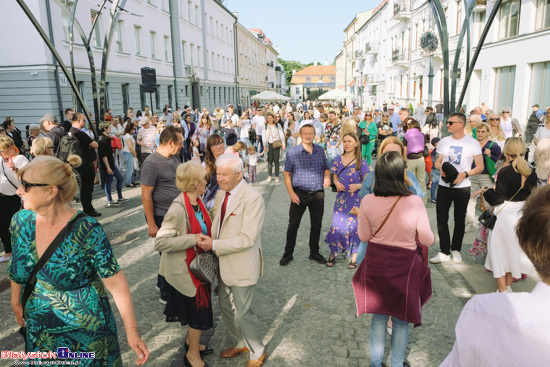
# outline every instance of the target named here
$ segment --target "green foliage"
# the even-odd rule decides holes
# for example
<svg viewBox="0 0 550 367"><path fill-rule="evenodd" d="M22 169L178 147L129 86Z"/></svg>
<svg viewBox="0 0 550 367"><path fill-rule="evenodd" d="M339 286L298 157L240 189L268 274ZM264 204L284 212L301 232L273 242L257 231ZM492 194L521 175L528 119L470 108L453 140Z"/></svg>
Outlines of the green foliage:
<svg viewBox="0 0 550 367"><path fill-rule="evenodd" d="M278 61L280 65L282 65L286 74L287 81L287 85L289 85L292 77L292 71L295 70L297 72L309 66L313 65L313 61L307 64L302 64L301 62L293 60L284 60L278 57Z"/></svg>

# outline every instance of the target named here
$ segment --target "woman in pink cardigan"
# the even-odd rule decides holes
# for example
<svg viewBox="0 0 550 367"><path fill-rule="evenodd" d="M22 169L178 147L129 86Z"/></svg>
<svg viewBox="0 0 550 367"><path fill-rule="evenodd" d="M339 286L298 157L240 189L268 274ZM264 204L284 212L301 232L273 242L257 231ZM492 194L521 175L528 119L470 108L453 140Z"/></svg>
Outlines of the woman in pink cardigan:
<svg viewBox="0 0 550 367"><path fill-rule="evenodd" d="M358 314L371 313L370 344L371 366L382 366L386 336L386 323L391 315L393 322L393 330L391 338L391 366L409 365L404 362L408 340L409 322L417 326L421 325L421 308L431 296L431 285L430 270L421 260L421 251L416 241L425 246L431 246L435 238L431 230L426 209L421 198L413 194L404 183L405 163L400 154L392 151L383 154L378 161L375 172L374 194L369 194L362 199L358 221L358 235L362 242L369 242L365 259L359 267L353 279L353 284Z"/></svg>

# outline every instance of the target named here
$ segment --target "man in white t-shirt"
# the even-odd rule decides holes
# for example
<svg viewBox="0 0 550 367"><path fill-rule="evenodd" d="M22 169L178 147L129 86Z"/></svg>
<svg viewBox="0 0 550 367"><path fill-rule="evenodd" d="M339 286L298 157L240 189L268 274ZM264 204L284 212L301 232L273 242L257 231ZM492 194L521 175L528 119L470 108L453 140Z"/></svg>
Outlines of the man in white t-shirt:
<svg viewBox="0 0 550 367"><path fill-rule="evenodd" d="M263 112L261 108L259 107L257 108L256 109L256 113L252 120L252 124L255 125L255 129L257 137L257 151L259 152L263 152L264 147L263 146L263 138L262 136L265 125L265 117L263 116Z"/></svg>
<svg viewBox="0 0 550 367"><path fill-rule="evenodd" d="M451 260L451 250L454 263L462 263L462 258L460 253L465 230L465 220L471 185L469 177L481 173L484 167L482 152L479 143L471 137L465 134L464 130L466 122L466 116L461 113L451 113L447 121L448 131L453 135L442 138L437 147L437 159L434 165L441 173L437 194L436 210L438 231L440 242L440 252L434 257L430 259L430 263L438 263ZM441 166L447 161L458 170L458 175L452 184L444 181L445 173ZM451 245L450 233L448 224L450 207L454 202L454 231ZM474 161L475 168L471 168Z"/></svg>

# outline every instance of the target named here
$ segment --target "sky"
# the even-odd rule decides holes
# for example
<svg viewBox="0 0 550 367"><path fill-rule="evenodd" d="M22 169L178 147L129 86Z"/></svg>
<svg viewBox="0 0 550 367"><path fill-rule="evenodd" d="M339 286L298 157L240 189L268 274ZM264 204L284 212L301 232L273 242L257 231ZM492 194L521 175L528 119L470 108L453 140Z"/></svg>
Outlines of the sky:
<svg viewBox="0 0 550 367"><path fill-rule="evenodd" d="M248 29L261 28L266 35L280 51L280 58L287 60L295 60L304 63L312 62L316 60L322 64L326 58L329 64L332 64L344 40L344 30L351 22L356 14L377 7L383 0L276 0L272 1L264 0L224 0L223 2L230 11L239 13L239 23Z"/></svg>

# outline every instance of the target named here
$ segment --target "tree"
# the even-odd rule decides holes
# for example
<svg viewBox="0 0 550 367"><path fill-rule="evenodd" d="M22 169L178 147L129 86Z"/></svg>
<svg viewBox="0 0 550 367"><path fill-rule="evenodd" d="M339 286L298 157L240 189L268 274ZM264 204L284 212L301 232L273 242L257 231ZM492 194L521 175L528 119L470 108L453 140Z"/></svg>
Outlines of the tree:
<svg viewBox="0 0 550 367"><path fill-rule="evenodd" d="M287 85L290 84L291 79L293 70L299 71L309 66L313 65L313 61L307 64L302 64L301 62L293 60L289 60L287 61L280 58L278 58L278 61L280 65L282 65L286 74L287 81Z"/></svg>

